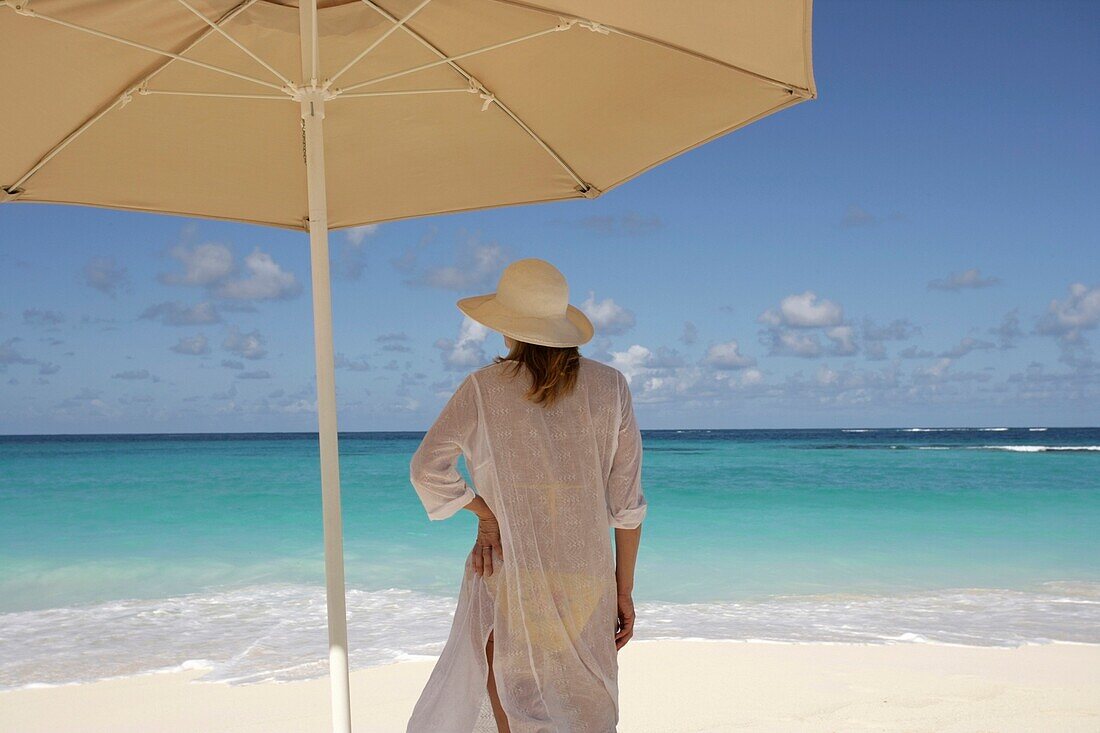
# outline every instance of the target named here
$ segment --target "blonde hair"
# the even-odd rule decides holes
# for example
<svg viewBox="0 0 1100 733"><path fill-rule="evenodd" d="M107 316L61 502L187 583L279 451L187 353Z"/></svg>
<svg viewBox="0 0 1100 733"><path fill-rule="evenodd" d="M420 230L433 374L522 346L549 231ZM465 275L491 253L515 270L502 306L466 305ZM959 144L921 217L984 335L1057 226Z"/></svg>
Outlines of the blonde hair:
<svg viewBox="0 0 1100 733"><path fill-rule="evenodd" d="M520 372L521 366L525 366L532 378L532 383L525 395L527 399L545 406L552 405L558 398L571 392L575 385L580 364L580 352L576 346L562 348L538 345L516 340L506 356L495 356L494 363L509 362L513 378Z"/></svg>

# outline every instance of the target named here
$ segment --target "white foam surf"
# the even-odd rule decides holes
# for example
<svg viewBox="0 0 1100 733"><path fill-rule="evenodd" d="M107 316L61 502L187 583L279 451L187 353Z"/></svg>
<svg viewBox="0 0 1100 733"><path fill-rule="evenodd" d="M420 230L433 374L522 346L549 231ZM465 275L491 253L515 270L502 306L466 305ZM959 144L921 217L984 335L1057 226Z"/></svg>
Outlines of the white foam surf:
<svg viewBox="0 0 1100 733"><path fill-rule="evenodd" d="M291 585L268 585L156 600L133 600L0 615L0 688L66 684L140 674L189 669L203 670L202 680L242 684L315 678L327 673L326 621L323 587ZM638 602L637 639L755 640L781 642L936 643L995 646L1056 642L1100 643L1100 584L1051 584L1036 592L970 589L888 596L794 596L735 602L690 603ZM348 592L350 659L355 669L438 655L448 635L456 599L400 589Z"/></svg>
<svg viewBox="0 0 1100 733"><path fill-rule="evenodd" d="M996 450L1014 452L1030 453L1053 452L1063 451L1064 452L1096 452L1100 451L1100 446L1059 446L1037 445L988 445L978 447L984 450Z"/></svg>

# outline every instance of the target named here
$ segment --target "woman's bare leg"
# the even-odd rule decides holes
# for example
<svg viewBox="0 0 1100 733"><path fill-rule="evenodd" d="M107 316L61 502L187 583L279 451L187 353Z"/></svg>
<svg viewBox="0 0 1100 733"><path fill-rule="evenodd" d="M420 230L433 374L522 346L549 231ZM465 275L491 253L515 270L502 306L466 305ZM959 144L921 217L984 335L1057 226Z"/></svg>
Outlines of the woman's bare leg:
<svg viewBox="0 0 1100 733"><path fill-rule="evenodd" d="M506 715L499 700L495 679L493 672L493 632L490 632L486 647L486 654L488 662L488 692L498 730L498 733L510 733L510 729L508 723Z"/></svg>

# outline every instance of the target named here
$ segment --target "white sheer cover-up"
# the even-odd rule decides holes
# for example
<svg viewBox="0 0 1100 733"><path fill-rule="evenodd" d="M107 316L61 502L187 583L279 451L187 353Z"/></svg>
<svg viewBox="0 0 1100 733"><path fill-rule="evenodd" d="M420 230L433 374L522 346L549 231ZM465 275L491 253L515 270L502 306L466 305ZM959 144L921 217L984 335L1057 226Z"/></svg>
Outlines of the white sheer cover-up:
<svg viewBox="0 0 1100 733"><path fill-rule="evenodd" d="M610 527L635 528L644 520L647 507L641 484L642 443L626 378L614 368L582 356L575 389L548 408L524 398L531 379L523 366L514 377L509 363L492 364L467 375L423 439L410 465L410 479L431 520L446 519L476 496L457 468L458 456L464 454L474 487L498 518L503 555L495 557L492 576L478 576L467 559L450 636L411 715L406 733L496 733L487 689L488 669L485 648L490 631L494 641L493 669L499 696L513 733L614 733L618 719L617 652L614 642L617 617L616 589Z"/></svg>

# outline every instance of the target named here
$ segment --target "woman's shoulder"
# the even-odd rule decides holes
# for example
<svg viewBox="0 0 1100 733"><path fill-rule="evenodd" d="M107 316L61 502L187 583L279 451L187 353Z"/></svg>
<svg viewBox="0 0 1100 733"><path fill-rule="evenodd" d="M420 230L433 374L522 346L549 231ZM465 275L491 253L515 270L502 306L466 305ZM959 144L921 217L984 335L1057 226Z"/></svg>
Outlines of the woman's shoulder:
<svg viewBox="0 0 1100 733"><path fill-rule="evenodd" d="M580 373L585 374L590 378L606 381L613 383L617 381L621 378L625 379L620 371L614 367L610 365L582 355L580 358Z"/></svg>

